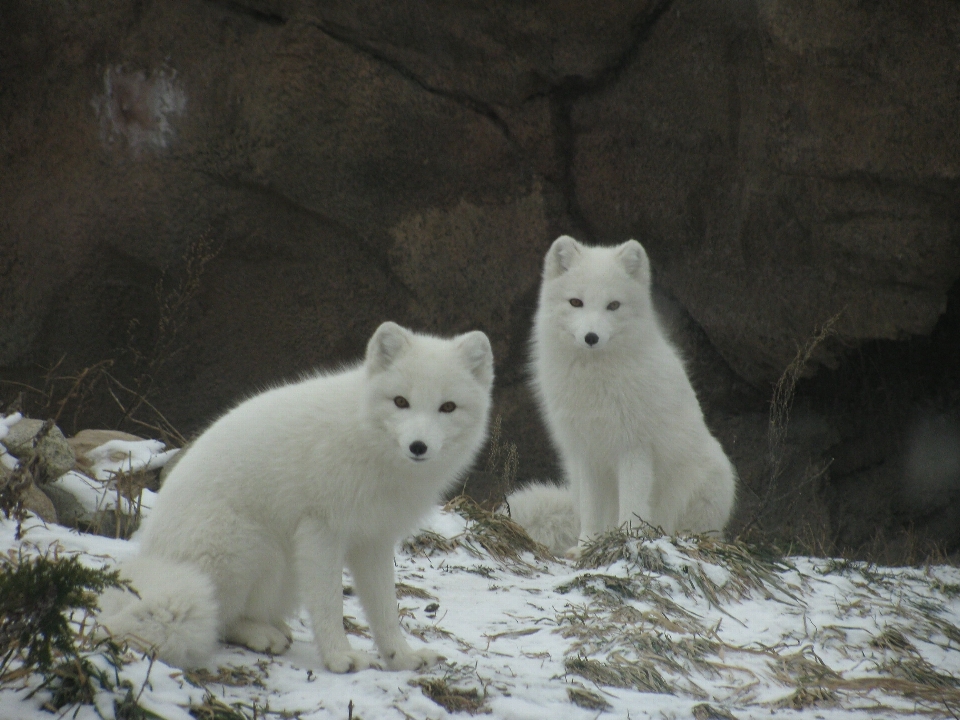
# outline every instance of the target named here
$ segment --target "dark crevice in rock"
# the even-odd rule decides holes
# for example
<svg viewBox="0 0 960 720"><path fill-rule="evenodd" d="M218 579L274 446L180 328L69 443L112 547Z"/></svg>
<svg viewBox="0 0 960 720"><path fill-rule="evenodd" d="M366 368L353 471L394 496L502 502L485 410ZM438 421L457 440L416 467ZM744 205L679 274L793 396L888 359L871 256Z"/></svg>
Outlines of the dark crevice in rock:
<svg viewBox="0 0 960 720"><path fill-rule="evenodd" d="M590 242L602 242L610 239L598 237L597 231L587 219L580 205L572 170L574 161L576 133L572 121L572 108L582 97L602 91L617 81L624 71L629 66L652 33L659 20L672 4L673 0L660 0L649 13L645 15L635 24L633 42L620 57L592 78L568 77L549 91L556 143L563 167L562 176L558 184L566 203L566 210L573 223L571 231L580 235L580 239Z"/></svg>
<svg viewBox="0 0 960 720"><path fill-rule="evenodd" d="M306 23L316 28L332 39L385 65L427 92L452 101L488 119L498 128L514 149L517 145L511 136L510 129L490 104L472 97L464 93L459 93L432 86L407 67L376 48L351 36L347 29L322 20L311 20Z"/></svg>
<svg viewBox="0 0 960 720"><path fill-rule="evenodd" d="M287 18L277 13L259 9L235 0L208 0L208 2L221 7L230 12L248 17L258 22L273 26L281 26L287 24Z"/></svg>
<svg viewBox="0 0 960 720"><path fill-rule="evenodd" d="M572 127L571 116L574 99L559 90L551 98L551 114L555 141L557 145L557 152L562 165L562 172L557 184L564 199L566 213L571 219L573 226L570 231L589 244L597 242L595 230L586 218L578 199L573 171L575 148L575 134Z"/></svg>
<svg viewBox="0 0 960 720"><path fill-rule="evenodd" d="M575 135L571 122L571 113L574 103L585 95L602 90L616 81L631 62L652 32L658 21L672 4L673 0L660 0L651 11L640 18L634 26L634 38L629 47L618 59L590 78L578 77L566 78L546 92L532 95L527 101L546 96L550 101L554 140L562 165L560 178L543 178L547 182L557 187L564 200L564 209L572 224L569 232L578 233L582 239L593 242L600 240L580 207L572 174ZM450 100L486 118L496 126L513 149L522 157L526 154L512 135L509 125L492 105L469 95L439 88L426 82L415 72L376 48L353 36L347 28L322 20L312 20L307 22L329 37L388 66L403 77L430 93Z"/></svg>
<svg viewBox="0 0 960 720"><path fill-rule="evenodd" d="M621 56L591 78L571 77L565 79L555 87L554 92L573 101L583 96L601 91L617 81L624 71L628 68L652 33L661 18L673 4L673 0L659 0L649 13L641 17L634 25L633 40Z"/></svg>
<svg viewBox="0 0 960 720"><path fill-rule="evenodd" d="M294 213L301 213L310 217L342 237L351 239L364 257L387 278L410 297L415 297L416 293L395 273L386 253L386 248L377 245L348 225L330 216L300 204L280 191L270 186L234 178L229 178L209 172L201 172L220 187L230 190L257 195Z"/></svg>

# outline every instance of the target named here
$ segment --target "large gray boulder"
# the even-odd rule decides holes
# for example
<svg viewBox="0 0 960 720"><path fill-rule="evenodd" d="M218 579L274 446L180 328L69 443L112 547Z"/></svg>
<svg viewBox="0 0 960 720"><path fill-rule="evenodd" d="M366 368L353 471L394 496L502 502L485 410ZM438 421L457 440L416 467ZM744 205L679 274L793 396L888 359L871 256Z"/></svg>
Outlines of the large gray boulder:
<svg viewBox="0 0 960 720"><path fill-rule="evenodd" d="M31 418L24 418L11 426L5 437L0 440L8 452L21 462L28 463L36 457L38 458L36 469L38 478L41 483L56 478L73 468L76 459L72 448L59 428L53 424L39 441L36 439L44 425L44 421Z"/></svg>

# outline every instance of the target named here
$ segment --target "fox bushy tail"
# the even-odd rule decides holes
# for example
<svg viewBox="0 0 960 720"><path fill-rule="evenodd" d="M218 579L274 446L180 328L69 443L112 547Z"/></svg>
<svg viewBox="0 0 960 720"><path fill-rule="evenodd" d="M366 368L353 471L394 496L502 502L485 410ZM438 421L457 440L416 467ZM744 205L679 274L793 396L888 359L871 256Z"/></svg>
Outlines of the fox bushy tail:
<svg viewBox="0 0 960 720"><path fill-rule="evenodd" d="M533 539L549 548L553 553L561 556L569 549L577 545L580 528L579 515L574 503L572 491L567 487L538 482L530 484L508 496L507 501L509 505L512 519L522 526Z"/></svg>
<svg viewBox="0 0 960 720"><path fill-rule="evenodd" d="M129 580L136 593L125 590L111 589L102 596L99 622L115 637L129 641L147 650L156 652L158 658L169 664L184 668L199 666L213 653L219 638L219 611L213 580L194 564L147 555L120 564L121 575Z"/></svg>

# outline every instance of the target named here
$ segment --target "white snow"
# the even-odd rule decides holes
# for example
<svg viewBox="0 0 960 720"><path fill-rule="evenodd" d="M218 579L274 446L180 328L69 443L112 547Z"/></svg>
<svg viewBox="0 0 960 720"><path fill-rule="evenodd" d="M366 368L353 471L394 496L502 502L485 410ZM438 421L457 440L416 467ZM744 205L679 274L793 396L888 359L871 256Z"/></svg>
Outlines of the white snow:
<svg viewBox="0 0 960 720"><path fill-rule="evenodd" d="M21 413L17 412L7 416L0 416L0 441L7 436L10 428L22 419ZM17 459L8 453L4 447L0 444L0 463L11 470L15 469L18 463Z"/></svg>
<svg viewBox="0 0 960 720"><path fill-rule="evenodd" d="M6 437L10 428L22 419L22 413L17 412L7 416L0 416L0 440Z"/></svg>
<svg viewBox="0 0 960 720"><path fill-rule="evenodd" d="M165 451L163 443L157 440L126 441L122 440L112 440L87 452L86 456L92 462L91 477L74 470L69 471L52 482L75 497L86 511L92 515L100 511L115 510L119 498L121 514L146 516L154 505L157 494L145 488L140 495L139 508L119 493L113 479L120 474L161 468L178 450Z"/></svg>
<svg viewBox="0 0 960 720"><path fill-rule="evenodd" d="M177 453L177 449L165 451L165 445L160 441L154 440L127 441L123 440L111 440L87 452L86 456L92 463L91 471L96 478L103 481L109 481L115 474L144 470L151 470L163 467L170 458Z"/></svg>
<svg viewBox="0 0 960 720"><path fill-rule="evenodd" d="M706 702L740 719L776 717L814 719L894 717L919 713L950 717L946 704L884 690L874 679L891 676L890 666L908 661L954 678L960 676L960 569L949 567L891 569L805 557L788 558L775 573L775 582L714 604L695 584L709 581L726 592L736 584L736 569L696 558L696 540L662 538L631 543L659 553L665 564L697 575L690 582L646 569L628 559L584 571L565 561L542 562L526 556L527 566L506 566L468 545L452 552L414 555L397 550L397 581L429 593L432 598L399 597L403 623L415 647L425 643L446 655L447 663L422 674L372 670L337 676L323 671L305 615L293 619L294 643L286 655L271 657L223 644L209 666L241 669L259 682L240 686L207 682L210 693L229 705L240 704L249 717L262 717L345 720L352 701L354 718L369 720L441 719L455 716L429 699L413 682L419 678L446 678L454 687L478 689L492 718L569 720L596 719L601 711L577 707L567 695L575 686L600 695L611 705L602 718L692 718L695 705ZM135 551L135 543L78 533L31 519L24 526L23 541L14 540L14 522L0 522L0 553L20 547L26 552L78 553L91 566L111 565ZM190 718L188 706L203 702L205 690L188 682L180 670L130 654L120 677L131 682L142 706L169 720ZM676 654L676 667L654 665L673 693L658 693L596 685L564 667L580 657L630 667L648 667L654 647L665 658L684 642L703 653ZM0 717L11 720L42 717L43 690L27 700L39 679L33 675L0 694ZM470 523L458 515L437 510L422 525L433 533L453 538L469 530ZM791 703L802 675L805 688L833 687L829 699L795 709ZM76 719L112 718L114 694L104 692L94 705L77 708ZM913 644L907 652L884 647L878 638L894 629ZM345 596L345 614L363 627L366 622L355 596ZM351 636L353 646L375 652L371 638ZM644 589L631 597L616 590L618 583Z"/></svg>
<svg viewBox="0 0 960 720"><path fill-rule="evenodd" d="M118 494L116 488L75 471L70 471L53 481L54 484L71 493L80 503L87 512L93 514L100 511L116 509L118 496L120 501L120 512L126 515L136 515L136 509L128 499ZM153 506L156 496L154 492L144 489L141 494L140 507L141 514L145 516Z"/></svg>

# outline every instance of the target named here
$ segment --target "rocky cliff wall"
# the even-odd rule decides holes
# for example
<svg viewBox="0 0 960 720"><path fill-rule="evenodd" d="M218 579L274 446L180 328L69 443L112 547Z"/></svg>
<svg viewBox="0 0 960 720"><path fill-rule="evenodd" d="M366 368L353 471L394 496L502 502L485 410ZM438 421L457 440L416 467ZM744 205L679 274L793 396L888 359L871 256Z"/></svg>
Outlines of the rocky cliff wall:
<svg viewBox="0 0 960 720"><path fill-rule="evenodd" d="M133 377L158 347L170 358L151 367L157 406L187 435L250 390L307 369L355 357L383 318L446 334L481 327L494 341L505 438L519 444L520 477L555 475L555 462L524 385L525 346L543 252L561 232L593 243L640 239L650 251L666 322L685 351L708 417L742 472L742 522L766 507L766 523L787 531L815 516L829 539L854 547L913 528L956 546L960 540L954 513L960 467L932 470L910 458L932 432L936 458L960 444L957 296L960 252L960 5L950 0L803 3L796 0L641 0L603 3L409 2L82 0L66 5L14 0L0 19L0 363L6 401L21 381L37 388L47 367L66 376L110 357L118 379ZM831 321L832 332L811 351L784 440L770 450L768 409L774 385L805 343ZM171 297L196 263L198 242L204 253L200 281L175 308L177 337L169 341ZM108 401L87 410L116 423Z"/></svg>

